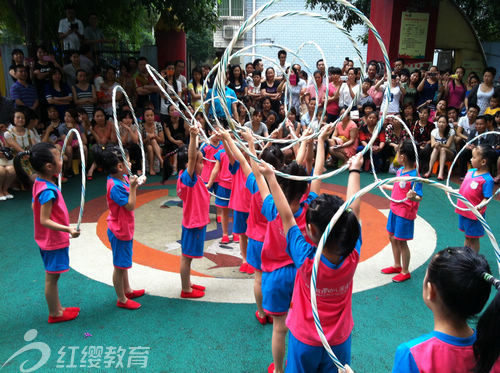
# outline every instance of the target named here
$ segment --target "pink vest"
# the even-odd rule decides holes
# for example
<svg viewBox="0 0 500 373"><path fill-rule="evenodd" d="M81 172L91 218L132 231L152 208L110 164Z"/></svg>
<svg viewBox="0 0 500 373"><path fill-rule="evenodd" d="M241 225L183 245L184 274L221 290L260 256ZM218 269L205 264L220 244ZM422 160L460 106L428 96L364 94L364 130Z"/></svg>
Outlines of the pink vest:
<svg viewBox="0 0 500 373"><path fill-rule="evenodd" d="M467 173L463 181L459 190L459 193L463 195L470 202L475 206L479 204L485 197L483 193L483 187L485 183L489 182L493 182L490 174L488 173L476 176L477 169L470 169ZM476 216L472 212L468 211L462 211L458 209L455 209L455 212L465 217L473 220L477 220ZM457 206L464 208L468 208L465 203L458 199ZM486 206L479 210L479 211L483 216L486 210Z"/></svg>
<svg viewBox="0 0 500 373"><path fill-rule="evenodd" d="M415 202L410 200L406 200L405 202L400 203L396 203L391 201L390 206L391 211L396 215L403 218L410 220L414 220L416 218L419 205L419 202ZM412 187L412 182L402 181L394 184L393 189L391 194L391 198L395 200L403 200L406 196L408 192ZM401 167L397 172L396 176L417 176L417 171L413 170L405 173L403 173L403 167ZM421 190L421 184L416 184L415 190L418 195L418 190Z"/></svg>
<svg viewBox="0 0 500 373"><path fill-rule="evenodd" d="M262 207L262 200L259 190L251 196L250 205L250 209L249 216L247 222L247 229L246 234L248 237L260 242L264 242L268 222L266 218L262 215L261 211Z"/></svg>
<svg viewBox="0 0 500 373"><path fill-rule="evenodd" d="M40 178L36 178L32 190L34 221L34 237L37 244L42 250L55 250L69 247L69 233L55 230L45 227L40 223L41 209L41 205L39 199L40 193L48 189L55 191L57 197L53 201L50 219L62 225L69 226L69 216L67 208L60 190L56 185L49 181Z"/></svg>
<svg viewBox="0 0 500 373"><path fill-rule="evenodd" d="M220 162L220 167L218 175L216 181L219 185L229 190L232 186L232 175L229 170L229 161L225 150L220 150L215 154L215 158Z"/></svg>
<svg viewBox="0 0 500 373"><path fill-rule="evenodd" d="M124 205L120 205L111 198L111 193L113 188L123 188L127 194L130 192L128 181L128 177L124 174L125 181L120 180L111 176L108 176L107 181L107 191L106 196L109 212L107 219L108 228L119 240L128 241L132 240L134 235L135 222L134 215L134 211L129 211Z"/></svg>
<svg viewBox="0 0 500 373"><path fill-rule="evenodd" d="M193 174L193 178L191 178L185 169L180 174L177 183L177 195L183 202L183 213L182 226L186 228L198 228L206 226L209 222L209 213L210 195L202 179L195 174Z"/></svg>
<svg viewBox="0 0 500 373"><path fill-rule="evenodd" d="M320 320L326 337L330 345L337 345L343 343L349 337L354 324L352 314L352 294L353 278L359 259L359 251L353 250L351 254L345 259L339 268L335 269L331 268L332 264L327 261L325 257L321 258L318 270L317 287L316 294ZM307 258L297 272L290 309L287 318L286 323L292 333L299 341L312 346L321 346L322 344L317 333L313 332L315 328L310 299L310 283L313 264L313 259Z"/></svg>
<svg viewBox="0 0 500 373"><path fill-rule="evenodd" d="M222 142L219 142L216 147L209 143L206 143L202 146L201 151L205 158L209 159L214 161L212 162L205 160L203 162L203 167L201 175L202 180L206 183L208 183L212 171L215 166L215 158L214 157L215 153L222 149Z"/></svg>
<svg viewBox="0 0 500 373"><path fill-rule="evenodd" d="M250 210L250 205L251 195L248 189L245 187L247 178L244 174L238 161L235 161L234 165L230 165L230 170L232 175L232 191L229 203L229 208L239 212L244 212L248 213Z"/></svg>

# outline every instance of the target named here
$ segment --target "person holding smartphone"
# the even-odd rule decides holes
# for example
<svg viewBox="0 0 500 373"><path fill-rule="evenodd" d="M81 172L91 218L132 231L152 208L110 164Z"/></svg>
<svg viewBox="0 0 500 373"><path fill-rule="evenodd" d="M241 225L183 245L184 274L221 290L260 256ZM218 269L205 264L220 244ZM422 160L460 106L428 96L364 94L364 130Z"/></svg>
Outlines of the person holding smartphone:
<svg viewBox="0 0 500 373"><path fill-rule="evenodd" d="M440 88L441 90L444 88L439 86L440 76L437 66L431 66L427 72L426 70L424 77L418 85L417 90L419 93L419 97L417 101L417 105L418 107L425 103L425 104L435 110L435 101L436 93Z"/></svg>
<svg viewBox="0 0 500 373"><path fill-rule="evenodd" d="M63 50L66 51L75 50L79 50L80 46L80 42L83 38L84 30L83 24L80 20L76 18L76 13L74 8L69 5L66 9L66 18L60 20L58 29L59 37L63 42Z"/></svg>

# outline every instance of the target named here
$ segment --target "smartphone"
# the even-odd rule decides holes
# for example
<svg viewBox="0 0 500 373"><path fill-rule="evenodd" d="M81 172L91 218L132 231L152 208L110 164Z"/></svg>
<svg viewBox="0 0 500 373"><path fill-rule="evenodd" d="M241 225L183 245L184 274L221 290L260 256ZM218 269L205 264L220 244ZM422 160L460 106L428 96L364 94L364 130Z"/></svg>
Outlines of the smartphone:
<svg viewBox="0 0 500 373"><path fill-rule="evenodd" d="M437 75L437 73L429 73L428 76L431 77L436 77Z"/></svg>
<svg viewBox="0 0 500 373"><path fill-rule="evenodd" d="M47 62L52 61L52 60L51 56L47 55L46 55L42 57L42 60Z"/></svg>
<svg viewBox="0 0 500 373"><path fill-rule="evenodd" d="M295 74L293 74L289 76L289 78L290 84L294 86L297 85L297 75Z"/></svg>
<svg viewBox="0 0 500 373"><path fill-rule="evenodd" d="M342 76L340 77L341 81L346 82L348 77L346 76Z"/></svg>

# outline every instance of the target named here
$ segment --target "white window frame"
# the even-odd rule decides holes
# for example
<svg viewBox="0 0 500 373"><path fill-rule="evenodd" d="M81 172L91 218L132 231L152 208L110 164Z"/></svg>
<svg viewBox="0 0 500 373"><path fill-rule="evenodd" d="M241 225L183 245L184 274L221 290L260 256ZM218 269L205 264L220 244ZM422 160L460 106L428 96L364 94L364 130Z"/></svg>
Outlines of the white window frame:
<svg viewBox="0 0 500 373"><path fill-rule="evenodd" d="M224 15L219 15L219 18L225 20L229 19L238 20L242 20L244 19L245 7L245 0L240 0L242 5L242 13L244 13L240 16L233 16L232 13L232 0L227 0L229 5L229 15L222 16Z"/></svg>

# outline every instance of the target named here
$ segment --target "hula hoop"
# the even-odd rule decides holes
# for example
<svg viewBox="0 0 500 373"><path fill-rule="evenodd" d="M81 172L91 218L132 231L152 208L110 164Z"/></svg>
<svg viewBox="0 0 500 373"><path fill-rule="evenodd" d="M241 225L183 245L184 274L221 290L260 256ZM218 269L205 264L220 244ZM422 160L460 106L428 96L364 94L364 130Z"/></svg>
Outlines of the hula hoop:
<svg viewBox="0 0 500 373"><path fill-rule="evenodd" d="M139 142L141 151L142 163L142 169L143 175L140 176L138 182L140 186L147 180L145 175L146 171L145 159L146 160L143 141L139 125L133 107L129 98L125 90L120 85L116 85L113 89L112 94L112 100L113 120L117 139L120 151L122 155L122 159L126 160L125 152L121 138L119 123L117 118L116 99L116 93L119 89L124 96L131 110L132 115L134 120L134 125L138 134ZM132 176L132 172L128 164L128 162L124 162L126 168L129 175Z"/></svg>
<svg viewBox="0 0 500 373"><path fill-rule="evenodd" d="M399 121L403 127L403 129L407 132L411 139L416 158L416 166L417 174L419 169L418 150L412 133L404 121L400 118L396 116L391 114L386 117L389 118L395 119ZM395 203L402 203L408 200L407 196L401 200L395 200L387 194L385 190L381 187L378 188L384 196L391 201ZM376 172L373 160L373 154L371 146L370 149L370 161L372 165L372 171L375 180L380 180L377 175ZM414 190L416 185L414 183L411 189ZM374 136L375 134L371 135ZM378 137L378 132L377 135Z"/></svg>
<svg viewBox="0 0 500 373"><path fill-rule="evenodd" d="M317 307L316 292L317 279L319 264L325 243L332 229L342 214L354 201L370 191L383 185L402 181L411 182L421 182L435 187L453 195L461 200L469 206L471 213L472 211L484 228L494 248L498 266L499 274L500 272L500 249L491 229L484 218L474 206L464 197L456 191L445 185L432 180L416 177L395 177L382 180L378 180L360 190L343 204L336 212L327 226L319 242L315 256L311 276L310 291L313 317L316 329L321 340L330 357L338 368L345 371L344 368L333 352L324 334L321 324Z"/></svg>
<svg viewBox="0 0 500 373"><path fill-rule="evenodd" d="M448 171L446 182L446 186L449 186L450 179L452 172L454 166L460 155L466 148L469 145L481 137L491 134L500 135L500 132L496 131L488 131L476 136L465 144L455 157ZM490 198L483 202L480 203L475 207L479 210L486 206L500 191L500 187ZM449 194L447 192L447 197L451 204L457 209L464 211L470 211L470 209L460 207L454 203Z"/></svg>
<svg viewBox="0 0 500 373"><path fill-rule="evenodd" d="M68 132L64 141L63 146L61 151L60 160L63 161L63 156L65 152L71 134L75 134L79 145L81 168L82 181L81 184L82 185L81 190L80 206L79 213L76 226L76 230L79 232L84 210L86 187L86 168L85 161L84 146L80 134L75 127ZM62 170L58 177L58 187L62 192Z"/></svg>

